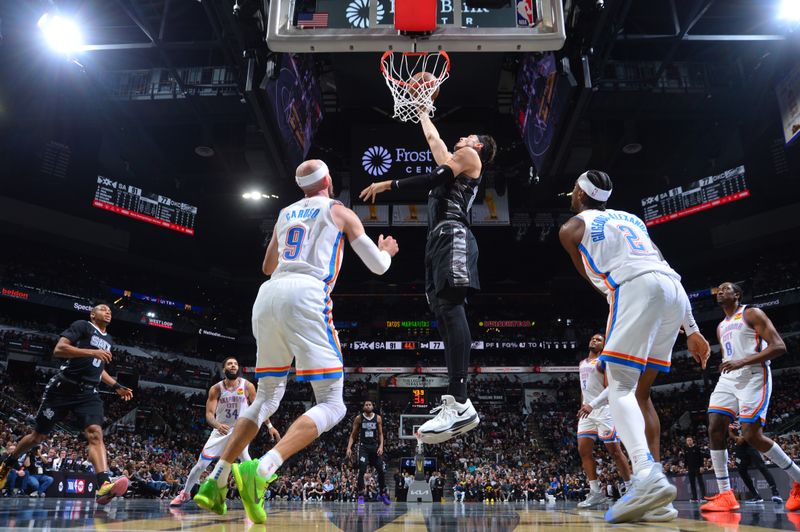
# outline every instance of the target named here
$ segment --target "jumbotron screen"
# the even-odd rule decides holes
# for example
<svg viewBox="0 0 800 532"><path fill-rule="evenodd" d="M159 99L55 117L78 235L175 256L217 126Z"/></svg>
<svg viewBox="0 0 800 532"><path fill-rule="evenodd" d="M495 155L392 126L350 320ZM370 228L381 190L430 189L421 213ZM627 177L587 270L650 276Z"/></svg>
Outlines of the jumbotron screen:
<svg viewBox="0 0 800 532"><path fill-rule="evenodd" d="M687 186L674 188L658 195L643 198L641 202L644 213L644 221L647 226L652 226L680 218L748 197L750 193L745 178L745 169L743 165L724 172L718 175L710 176L691 183Z"/></svg>
<svg viewBox="0 0 800 532"><path fill-rule="evenodd" d="M161 195L143 193L142 189L115 181L103 176L97 176L97 187L92 206L182 233L193 236L197 207L176 201Z"/></svg>

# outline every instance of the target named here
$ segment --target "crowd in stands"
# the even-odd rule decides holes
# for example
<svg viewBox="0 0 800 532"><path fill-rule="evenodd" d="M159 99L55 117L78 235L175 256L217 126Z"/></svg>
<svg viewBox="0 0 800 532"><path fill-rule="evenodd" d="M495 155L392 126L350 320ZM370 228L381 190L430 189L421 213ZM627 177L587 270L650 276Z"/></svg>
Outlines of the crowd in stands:
<svg viewBox="0 0 800 532"><path fill-rule="evenodd" d="M475 399L483 420L478 428L443 445L427 448L437 458L441 477L434 476L432 483L444 478L447 493L468 500L495 502L522 500L579 499L586 493L586 483L580 467L575 438L579 392L576 375L568 374L545 382L527 383L512 374L471 380L472 397L503 395L503 404ZM106 438L112 472L128 476L133 482L133 493L140 496L171 497L179 490L209 433L203 414L207 386L220 377L205 369L205 384L193 396L160 388L140 390L129 404L118 400L115 394L105 394ZM345 397L349 407L347 418L300 454L286 462L268 495L272 498L294 500L353 500L356 496L354 463L343 459L352 420L364 399L379 396L383 384L376 378L364 380L346 379ZM713 363L704 374L690 357L675 355L671 372L659 379L658 384L685 382L680 388L654 393L654 401L661 417L663 462L667 473L684 473L683 443L686 436L694 436L701 448L707 448L705 411L708 395L719 374ZM48 375L39 369L33 386L0 374L0 455L5 454L13 443L26 433ZM798 366L800 335L786 334L789 353L775 362L774 391L767 426L777 428L792 420L800 405L800 388L794 386L800 372L785 367ZM58 431L46 445L31 454L27 467L32 478L51 464L89 470L84 439L74 433ZM109 372L126 371L139 374L142 380L185 385L185 370L202 369L181 360L139 357L117 348ZM400 458L413 456L415 441L398 439L401 407L384 401L379 412L384 416L385 460L396 467ZM312 395L309 386L291 380L280 409L271 421L282 432L305 410ZM0 353L9 342L45 343L51 351L59 329L17 322L14 329L0 329ZM619 479L613 463L599 444L596 449L601 482L610 496L619 496ZM259 456L273 444L264 430L251 446L251 455ZM787 434L784 447L791 456L800 455L800 435ZM38 496L47 479L16 485ZM378 494L377 480L372 473L367 478L368 496ZM394 489L403 490L409 475L397 472ZM561 365L574 365L581 354L572 350L570 361L556 360ZM779 331L797 327L797 323L780 324ZM524 387L535 387L536 393L525 395ZM47 332L21 332L22 328Z"/></svg>

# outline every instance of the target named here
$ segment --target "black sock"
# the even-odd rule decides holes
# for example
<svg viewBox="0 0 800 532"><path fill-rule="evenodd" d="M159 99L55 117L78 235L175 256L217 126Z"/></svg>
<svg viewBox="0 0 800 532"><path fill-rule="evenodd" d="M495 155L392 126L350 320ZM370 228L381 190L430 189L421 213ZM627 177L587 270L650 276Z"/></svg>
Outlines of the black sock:
<svg viewBox="0 0 800 532"><path fill-rule="evenodd" d="M105 471L97 474L97 478L99 486L101 486L106 482L110 482L111 471Z"/></svg>
<svg viewBox="0 0 800 532"><path fill-rule="evenodd" d="M449 379L448 394L453 395L458 403L464 403L467 399L467 378L471 348L471 336L465 310L463 292L459 292L455 297L441 297L437 310L437 318L445 324L442 330L445 348L449 352L448 369Z"/></svg>

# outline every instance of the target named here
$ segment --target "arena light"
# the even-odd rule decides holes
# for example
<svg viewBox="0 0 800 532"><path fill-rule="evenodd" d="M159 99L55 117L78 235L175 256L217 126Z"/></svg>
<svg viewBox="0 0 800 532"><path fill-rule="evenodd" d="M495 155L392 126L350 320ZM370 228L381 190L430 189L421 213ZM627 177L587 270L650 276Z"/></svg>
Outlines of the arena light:
<svg viewBox="0 0 800 532"><path fill-rule="evenodd" d="M41 31L45 41L52 50L62 54L70 54L81 50L83 46L83 37L76 23L67 18L49 13L46 13L38 20L37 25Z"/></svg>
<svg viewBox="0 0 800 532"><path fill-rule="evenodd" d="M784 20L792 22L800 22L800 0L782 0L779 6L778 14L778 18Z"/></svg>
<svg viewBox="0 0 800 532"><path fill-rule="evenodd" d="M279 199L279 196L272 194L268 194L255 190L243 193L242 196L243 199L248 199L256 201L260 201L262 199Z"/></svg>

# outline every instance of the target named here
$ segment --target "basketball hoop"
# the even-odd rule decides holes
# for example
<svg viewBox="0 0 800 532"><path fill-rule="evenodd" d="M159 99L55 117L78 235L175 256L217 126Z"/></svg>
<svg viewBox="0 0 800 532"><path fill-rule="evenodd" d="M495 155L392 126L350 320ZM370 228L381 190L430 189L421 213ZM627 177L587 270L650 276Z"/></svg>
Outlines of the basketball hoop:
<svg viewBox="0 0 800 532"><path fill-rule="evenodd" d="M394 100L394 117L404 122L419 122L420 112L425 112L432 117L436 109L434 101L438 94L440 86L449 77L450 65L450 59L446 51L430 52L398 52L386 51L381 58L380 69Z"/></svg>

